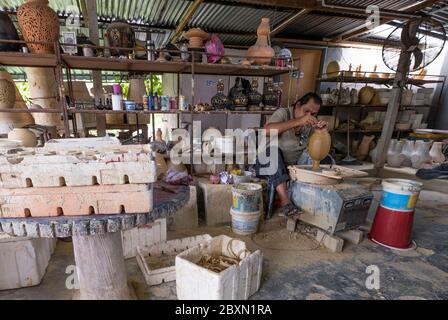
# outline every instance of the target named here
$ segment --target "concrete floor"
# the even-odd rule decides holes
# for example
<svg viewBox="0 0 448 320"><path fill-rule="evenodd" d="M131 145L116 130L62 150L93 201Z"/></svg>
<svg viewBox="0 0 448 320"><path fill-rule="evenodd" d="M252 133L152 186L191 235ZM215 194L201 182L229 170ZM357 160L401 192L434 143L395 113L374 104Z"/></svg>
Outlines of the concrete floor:
<svg viewBox="0 0 448 320"><path fill-rule="evenodd" d="M239 237L245 240L250 250L261 249L264 255L263 273L260 291L251 298L256 299L442 299L448 299L448 243L446 235L448 234L448 199L445 194L431 191L422 191L417 207L413 235L418 247L415 251L403 252L388 249L377 245L366 239L359 245L345 245L343 253L332 253L323 248L316 248L316 243L303 235L286 231L284 219L275 218L262 225L261 232L253 237ZM66 289L65 283L68 276L65 272L67 266L74 264L72 244L59 241L55 252L41 284L34 287L10 290L0 292L0 299L72 299L74 291ZM176 299L175 281L152 287L146 287L135 259L126 260L130 282L133 286L139 299ZM175 238L190 235L208 233L212 235L232 234L229 227L214 228L200 227L193 230L184 231L180 230L169 232L168 237ZM365 269L370 265L377 265L380 271L380 289L367 290L365 283L368 276ZM378 199L380 192L375 192Z"/></svg>

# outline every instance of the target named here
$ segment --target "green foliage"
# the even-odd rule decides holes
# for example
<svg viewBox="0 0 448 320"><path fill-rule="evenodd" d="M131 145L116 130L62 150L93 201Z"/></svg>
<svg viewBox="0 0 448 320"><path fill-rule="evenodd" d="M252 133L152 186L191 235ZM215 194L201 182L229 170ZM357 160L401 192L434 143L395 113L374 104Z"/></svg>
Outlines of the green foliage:
<svg viewBox="0 0 448 320"><path fill-rule="evenodd" d="M16 85L20 94L27 104L31 104L32 102L29 91L29 83L27 82L15 82Z"/></svg>
<svg viewBox="0 0 448 320"><path fill-rule="evenodd" d="M162 76L160 75L154 75L152 76L153 84L153 88L151 88L151 83L150 79L146 79L145 82L145 86L148 94L152 92L154 95L161 96L163 92L162 87Z"/></svg>

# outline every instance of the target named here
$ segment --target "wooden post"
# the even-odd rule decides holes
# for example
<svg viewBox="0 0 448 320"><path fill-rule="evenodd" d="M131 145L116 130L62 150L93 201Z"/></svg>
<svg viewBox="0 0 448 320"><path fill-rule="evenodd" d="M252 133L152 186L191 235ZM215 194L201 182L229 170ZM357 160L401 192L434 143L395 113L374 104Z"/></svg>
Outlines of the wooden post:
<svg viewBox="0 0 448 320"><path fill-rule="evenodd" d="M89 38L95 45L99 45L99 32L97 14L97 9L96 0L85 0L85 7L87 11L82 14L87 17L89 32ZM99 99L103 99L103 92L101 71L97 70L92 71L93 86L95 101ZM106 121L105 114L96 114L97 128L97 136L106 136Z"/></svg>
<svg viewBox="0 0 448 320"><path fill-rule="evenodd" d="M121 236L120 232L91 236L73 236L73 243L75 259L80 289L80 299L85 300L127 300L131 299L127 281L127 275L124 261Z"/></svg>
<svg viewBox="0 0 448 320"><path fill-rule="evenodd" d="M402 49L395 77L390 100L388 104L386 115L381 136L378 142L377 151L377 157L375 167L377 169L383 168L386 161L386 156L390 141L392 137L400 105L403 88L406 83L411 61L411 53ZM410 21L409 35L410 39L416 36L421 20L416 20Z"/></svg>

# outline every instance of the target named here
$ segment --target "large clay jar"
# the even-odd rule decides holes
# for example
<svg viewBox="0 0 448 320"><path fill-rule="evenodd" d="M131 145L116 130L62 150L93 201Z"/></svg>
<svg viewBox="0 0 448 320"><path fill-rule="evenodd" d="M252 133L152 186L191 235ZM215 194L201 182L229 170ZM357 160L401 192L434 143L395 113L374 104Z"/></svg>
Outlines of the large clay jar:
<svg viewBox="0 0 448 320"><path fill-rule="evenodd" d="M430 156L432 161L436 163L440 163L445 162L445 156L442 151L443 142L434 142L429 153Z"/></svg>
<svg viewBox="0 0 448 320"><path fill-rule="evenodd" d="M247 57L249 60L253 60L255 64L264 65L269 65L272 59L275 55L274 49L270 47L270 42L269 38L270 32L270 27L269 18L262 18L260 24L257 29L257 40L255 44L248 49Z"/></svg>
<svg viewBox="0 0 448 320"><path fill-rule="evenodd" d="M114 22L109 25L106 31L106 37L108 41L110 47L129 48L134 48L135 42L135 35L132 26L125 22ZM133 52L130 50L126 50L110 49L111 55L116 56L123 55L127 56L128 54Z"/></svg>
<svg viewBox="0 0 448 320"><path fill-rule="evenodd" d="M8 135L8 139L11 140L17 141L21 141L24 147L35 147L37 144L37 139L34 133L31 131L27 129L21 128L14 128Z"/></svg>
<svg viewBox="0 0 448 320"><path fill-rule="evenodd" d="M326 129L316 129L309 139L308 146L308 152L313 161L313 170L319 170L320 166L320 161L324 159L328 154L330 150L331 146L331 137Z"/></svg>
<svg viewBox="0 0 448 320"><path fill-rule="evenodd" d="M15 97L15 87L13 82L12 81L11 77L8 72L4 71L0 71L0 109L9 109L14 107Z"/></svg>
<svg viewBox="0 0 448 320"><path fill-rule="evenodd" d="M357 150L356 157L359 161L364 161L368 155L369 153L371 144L375 138L375 136L374 135L370 136L364 135L359 146Z"/></svg>
<svg viewBox="0 0 448 320"><path fill-rule="evenodd" d="M55 77L54 70L50 68L36 68L26 67L25 70L28 80L30 97L33 103L38 105L45 109L59 109L59 105L57 99L57 93L58 89ZM61 127L62 123L60 118L60 114L56 113L34 113L33 115L36 124L46 126L52 126Z"/></svg>
<svg viewBox="0 0 448 320"><path fill-rule="evenodd" d="M19 40L19 37L17 31L8 14L4 12L0 12L0 39L5 40ZM17 43L18 44L10 43L0 43L0 51L17 51L20 49L20 45Z"/></svg>
<svg viewBox="0 0 448 320"><path fill-rule="evenodd" d="M17 12L17 17L20 29L26 42L50 42L47 44L34 44L28 43L27 45L32 53L54 53L54 43L58 41L59 37L59 21L58 16L55 11L48 6L48 0L29 0L19 8Z"/></svg>

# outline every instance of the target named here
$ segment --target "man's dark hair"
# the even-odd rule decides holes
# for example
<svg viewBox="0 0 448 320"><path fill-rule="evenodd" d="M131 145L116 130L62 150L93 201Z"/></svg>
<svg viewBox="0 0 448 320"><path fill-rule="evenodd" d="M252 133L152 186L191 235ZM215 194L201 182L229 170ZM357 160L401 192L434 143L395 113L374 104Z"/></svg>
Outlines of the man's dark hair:
<svg viewBox="0 0 448 320"><path fill-rule="evenodd" d="M321 106L322 104L322 98L317 94L313 92L310 92L306 94L298 100L296 102L294 105L295 107L300 106L307 104L310 100L312 100L317 104Z"/></svg>

